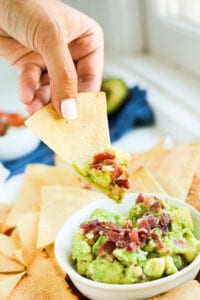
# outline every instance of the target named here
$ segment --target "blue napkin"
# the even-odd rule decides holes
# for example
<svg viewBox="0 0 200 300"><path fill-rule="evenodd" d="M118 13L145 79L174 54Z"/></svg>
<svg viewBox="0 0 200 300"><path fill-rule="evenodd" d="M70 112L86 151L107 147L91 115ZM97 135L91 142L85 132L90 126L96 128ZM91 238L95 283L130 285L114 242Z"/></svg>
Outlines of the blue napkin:
<svg viewBox="0 0 200 300"><path fill-rule="evenodd" d="M136 86L130 89L126 100L122 107L117 111L109 117L109 125L111 141L115 141L121 137L125 133L132 128L140 126L152 125L154 122L154 114L147 100L146 101L147 94L146 90L143 90ZM33 163L40 163L50 165L54 165L54 155L53 151L48 148L45 144L41 143L40 144L37 149L31 153L15 161L3 162L4 166L9 169L11 173L9 178L15 175L23 173L27 165Z"/></svg>
<svg viewBox="0 0 200 300"><path fill-rule="evenodd" d="M54 154L52 150L47 146L43 143L41 142L39 146L32 152L24 156L19 159L13 161L3 162L3 164L6 168L10 170L10 175L8 178L8 179L13 176L16 175L23 173L27 165L33 163L40 163L50 165L54 165Z"/></svg>
<svg viewBox="0 0 200 300"><path fill-rule="evenodd" d="M147 91L141 89L137 86L130 89L126 100L122 107L117 111L113 114L109 116L109 123L110 137L112 142L117 140L124 134L129 130L139 126L145 126L154 125L155 119L153 111L147 100Z"/></svg>

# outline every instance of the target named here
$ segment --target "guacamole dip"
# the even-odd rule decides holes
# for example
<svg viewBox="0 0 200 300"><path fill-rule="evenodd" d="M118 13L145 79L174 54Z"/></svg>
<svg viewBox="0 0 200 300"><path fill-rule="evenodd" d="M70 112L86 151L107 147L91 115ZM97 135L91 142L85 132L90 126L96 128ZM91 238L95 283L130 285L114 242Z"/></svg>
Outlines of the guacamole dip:
<svg viewBox="0 0 200 300"><path fill-rule="evenodd" d="M127 153L113 148L109 148L103 152L95 154L93 158L92 158L90 162L80 163L73 163L74 168L83 178L106 194L107 196L111 198L117 202L121 202L122 199L127 188L129 188L128 175L126 171L128 163L130 159L130 155Z"/></svg>
<svg viewBox="0 0 200 300"><path fill-rule="evenodd" d="M196 239L194 235L192 219L188 208L183 207L179 207L169 201L153 196L146 196L139 194L134 204L126 216L113 213L102 208L95 209L88 220L81 224L79 229L74 238L72 246L72 258L78 273L92 280L105 283L116 284L131 284L153 280L176 273L193 261L200 250L200 241Z"/></svg>

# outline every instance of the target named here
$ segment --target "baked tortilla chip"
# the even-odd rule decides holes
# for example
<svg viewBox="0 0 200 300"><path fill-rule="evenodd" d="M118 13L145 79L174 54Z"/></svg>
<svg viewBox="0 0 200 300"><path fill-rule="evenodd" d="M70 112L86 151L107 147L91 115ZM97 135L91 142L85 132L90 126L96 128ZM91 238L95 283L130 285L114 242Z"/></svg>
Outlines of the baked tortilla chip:
<svg viewBox="0 0 200 300"><path fill-rule="evenodd" d="M0 252L0 273L15 273L24 271L24 266L18 262L18 261L13 258L8 256L2 252Z"/></svg>
<svg viewBox="0 0 200 300"><path fill-rule="evenodd" d="M17 227L19 234L23 250L23 256L25 261L25 265L28 266L31 264L37 254L36 245L38 230L39 213L27 213L21 217L17 224Z"/></svg>
<svg viewBox="0 0 200 300"><path fill-rule="evenodd" d="M47 186L47 185L70 186L80 186L80 179L76 176L72 175L66 170L65 170L51 166L42 165L38 164L29 165L26 169L25 176L22 186L12 207L6 221L6 225L10 227L14 227L22 215L29 212L35 212L39 211L40 203L40 190L43 185Z"/></svg>
<svg viewBox="0 0 200 300"><path fill-rule="evenodd" d="M1 277L0 280L0 299L3 300L8 300L9 298L9 296L12 291L17 284L18 282L22 277L25 273L26 272L23 272L21 273L9 275L3 275L2 279Z"/></svg>
<svg viewBox="0 0 200 300"><path fill-rule="evenodd" d="M15 250L16 251L19 247L19 243L14 239L6 235L2 234L0 234L0 251L9 256L12 257Z"/></svg>
<svg viewBox="0 0 200 300"><path fill-rule="evenodd" d="M74 120L66 120L58 116L51 104L47 105L28 119L25 124L37 134L40 139L50 147L53 151L70 164L75 161L80 162L88 161L95 153L97 153L110 146L110 142L107 118L106 98L104 92L96 92L94 93L81 93L77 95L78 118Z"/></svg>
<svg viewBox="0 0 200 300"><path fill-rule="evenodd" d="M62 276L50 257L44 252L37 256L33 263L28 270L27 275L22 278L12 292L10 296L9 300L54 300L66 300L68 299L73 300L78 299L78 297L73 294L69 286Z"/></svg>
<svg viewBox="0 0 200 300"><path fill-rule="evenodd" d="M163 194L167 194L166 192L159 183L146 168L142 167L141 167L131 172L133 173L129 174L129 181L130 185L129 192L146 192Z"/></svg>
<svg viewBox="0 0 200 300"><path fill-rule="evenodd" d="M151 298L150 300L174 300L179 299L183 300L200 299L200 286L199 282L195 280L191 280L186 283L179 286L167 292L162 295Z"/></svg>
<svg viewBox="0 0 200 300"><path fill-rule="evenodd" d="M187 196L186 202L191 205L199 211L200 211L200 176L199 174L195 174L193 178L192 184L191 184L189 192Z"/></svg>
<svg viewBox="0 0 200 300"><path fill-rule="evenodd" d="M196 147L192 148L188 147L180 148L173 148L159 151L142 153L138 154L133 154L129 166L129 173L131 173L138 168L142 166L148 169L155 178L169 195L176 197L182 200L185 200L189 190L196 167L199 161L200 155L200 149Z"/></svg>
<svg viewBox="0 0 200 300"><path fill-rule="evenodd" d="M42 248L54 242L57 234L60 228L65 221L76 211L86 205L94 201L100 200L103 196L99 193L94 191L87 190L79 188L75 188L57 187L50 186L48 187L43 187L41 194L41 204L39 224L38 231L37 248Z"/></svg>

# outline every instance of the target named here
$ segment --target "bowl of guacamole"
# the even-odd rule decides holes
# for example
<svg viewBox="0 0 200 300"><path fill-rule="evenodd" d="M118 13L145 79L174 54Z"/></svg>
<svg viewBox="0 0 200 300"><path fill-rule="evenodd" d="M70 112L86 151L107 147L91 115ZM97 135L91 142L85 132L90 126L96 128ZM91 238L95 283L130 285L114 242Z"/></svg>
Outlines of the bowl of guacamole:
<svg viewBox="0 0 200 300"><path fill-rule="evenodd" d="M74 214L64 225L59 232L55 245L55 253L59 264L68 275L79 290L90 299L125 299L147 299L153 296L164 292L186 281L194 278L200 269L200 214L190 206L178 200L165 195L139 194L127 194L121 204L116 204L106 198L93 203Z"/></svg>

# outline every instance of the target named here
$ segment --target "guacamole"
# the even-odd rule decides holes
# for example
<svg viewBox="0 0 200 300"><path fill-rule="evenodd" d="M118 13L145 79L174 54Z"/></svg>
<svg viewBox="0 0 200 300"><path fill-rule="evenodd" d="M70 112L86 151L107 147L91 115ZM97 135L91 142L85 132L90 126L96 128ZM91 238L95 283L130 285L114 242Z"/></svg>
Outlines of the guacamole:
<svg viewBox="0 0 200 300"><path fill-rule="evenodd" d="M78 163L74 162L72 165L74 168L83 178L106 194L107 196L111 198L117 202L121 202L125 192L125 190L129 188L128 175L126 171L128 163L130 159L130 155L124 152L113 148L109 148L103 152L95 154L93 158L92 158L90 162L82 163Z"/></svg>
<svg viewBox="0 0 200 300"><path fill-rule="evenodd" d="M88 220L81 224L79 229L74 238L72 246L72 258L78 273L92 280L105 283L116 284L130 284L144 282L153 280L173 274L177 272L192 262L200 250L200 241L195 238L192 219L188 208L183 207L179 207L169 201L153 196L146 196L139 194L134 204L131 208L127 215L116 214L103 208L95 209Z"/></svg>

